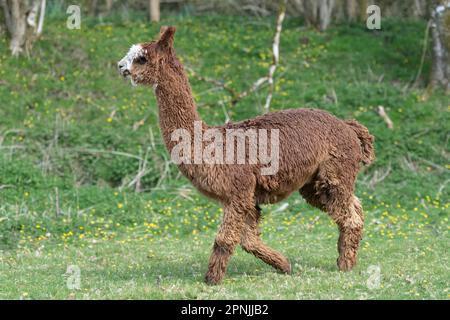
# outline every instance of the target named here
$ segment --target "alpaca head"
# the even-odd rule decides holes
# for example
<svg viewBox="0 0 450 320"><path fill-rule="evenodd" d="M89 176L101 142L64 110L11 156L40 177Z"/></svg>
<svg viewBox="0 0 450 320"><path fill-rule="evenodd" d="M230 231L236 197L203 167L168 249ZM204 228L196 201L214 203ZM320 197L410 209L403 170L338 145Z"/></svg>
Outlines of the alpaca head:
<svg viewBox="0 0 450 320"><path fill-rule="evenodd" d="M161 27L159 39L155 41L133 45L123 59L118 62L118 68L121 75L125 78L129 78L134 86L138 84L156 86L158 83L161 69L165 63L171 61L174 56L173 47L173 40L175 32L175 27Z"/></svg>

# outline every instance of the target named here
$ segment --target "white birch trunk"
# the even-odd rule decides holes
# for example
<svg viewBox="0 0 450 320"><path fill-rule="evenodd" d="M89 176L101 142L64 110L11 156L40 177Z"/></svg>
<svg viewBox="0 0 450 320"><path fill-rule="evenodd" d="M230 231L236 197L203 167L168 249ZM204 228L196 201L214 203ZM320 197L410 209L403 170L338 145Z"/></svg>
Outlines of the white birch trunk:
<svg viewBox="0 0 450 320"><path fill-rule="evenodd" d="M36 31L37 36L40 36L43 30L43 26L45 17L46 1L47 0L41 0L40 11L39 22Z"/></svg>
<svg viewBox="0 0 450 320"><path fill-rule="evenodd" d="M432 45L433 59L430 83L432 88L440 86L450 92L450 0L444 0L431 11L431 31Z"/></svg>
<svg viewBox="0 0 450 320"><path fill-rule="evenodd" d="M282 25L285 17L286 9L286 0L281 5L277 19L276 30L273 41L272 50L273 53L272 64L269 69L268 78L267 76L269 87L269 92L266 98L264 109L266 113L270 111L270 105L272 100L274 89L274 81L273 77L278 66L279 62L280 51L279 49L280 45L280 41L282 29Z"/></svg>

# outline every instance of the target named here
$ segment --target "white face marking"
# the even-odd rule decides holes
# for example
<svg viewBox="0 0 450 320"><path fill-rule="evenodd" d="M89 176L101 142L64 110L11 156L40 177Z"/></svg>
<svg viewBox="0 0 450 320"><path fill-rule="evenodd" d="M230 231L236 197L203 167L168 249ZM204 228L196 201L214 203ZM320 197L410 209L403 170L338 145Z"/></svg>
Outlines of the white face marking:
<svg viewBox="0 0 450 320"><path fill-rule="evenodd" d="M127 54L119 63L120 64L124 64L128 70L130 69L132 64L135 59L144 55L144 51L141 45L132 45Z"/></svg>
<svg viewBox="0 0 450 320"><path fill-rule="evenodd" d="M142 80L138 74L134 80L131 74L131 68L134 61L138 58L147 56L148 51L141 46L143 45L138 44L136 45L132 45L128 52L118 63L119 72L126 78L130 79L132 85L137 86L138 82ZM156 91L156 84L154 84L154 88Z"/></svg>

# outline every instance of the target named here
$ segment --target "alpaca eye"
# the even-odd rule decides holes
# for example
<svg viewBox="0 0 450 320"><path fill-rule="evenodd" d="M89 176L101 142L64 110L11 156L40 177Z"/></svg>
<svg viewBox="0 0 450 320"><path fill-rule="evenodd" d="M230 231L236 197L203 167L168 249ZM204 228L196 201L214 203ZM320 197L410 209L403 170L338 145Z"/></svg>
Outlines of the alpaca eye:
<svg viewBox="0 0 450 320"><path fill-rule="evenodd" d="M141 65L145 64L147 61L148 60L144 57L142 56L138 58L134 61L137 63Z"/></svg>

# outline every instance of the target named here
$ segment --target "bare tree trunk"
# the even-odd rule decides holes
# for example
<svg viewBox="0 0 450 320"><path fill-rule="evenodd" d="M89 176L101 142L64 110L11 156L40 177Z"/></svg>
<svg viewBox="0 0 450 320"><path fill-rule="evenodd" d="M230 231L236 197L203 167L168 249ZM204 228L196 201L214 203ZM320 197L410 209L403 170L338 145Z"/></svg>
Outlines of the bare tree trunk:
<svg viewBox="0 0 450 320"><path fill-rule="evenodd" d="M425 0L414 0L414 2L413 15L417 17L423 17L426 15L426 11L427 1Z"/></svg>
<svg viewBox="0 0 450 320"><path fill-rule="evenodd" d="M109 14L111 11L113 4L113 0L106 0L106 14Z"/></svg>
<svg viewBox="0 0 450 320"><path fill-rule="evenodd" d="M309 26L313 26L317 27L318 13L318 4L317 0L304 0L303 2L304 8L303 12L304 11L306 22Z"/></svg>
<svg viewBox="0 0 450 320"><path fill-rule="evenodd" d="M367 10L369 3L368 5L368 0L360 0L359 3L360 4L359 9L359 17L360 21L365 21L367 18Z"/></svg>
<svg viewBox="0 0 450 320"><path fill-rule="evenodd" d="M10 49L13 56L17 56L23 51L23 47L25 43L26 37L25 39L26 31L26 20L25 11L22 3L22 9L19 0L12 0L10 4L10 8L12 24L12 28L10 31L11 36Z"/></svg>
<svg viewBox="0 0 450 320"><path fill-rule="evenodd" d="M319 14L320 19L319 22L319 27L321 31L323 31L327 29L331 22L332 14L334 8L335 2L335 0L322 0L320 1Z"/></svg>
<svg viewBox="0 0 450 320"><path fill-rule="evenodd" d="M448 92L450 92L450 0L441 0L439 4L432 9L431 16L431 30L433 59L430 83L431 89L440 86L444 88Z"/></svg>
<svg viewBox="0 0 450 320"><path fill-rule="evenodd" d="M347 21L351 22L357 19L358 14L357 13L357 5L356 0L345 0L345 13L347 20Z"/></svg>
<svg viewBox="0 0 450 320"><path fill-rule="evenodd" d="M160 0L149 0L149 2L150 18L151 22L159 22L160 20Z"/></svg>
<svg viewBox="0 0 450 320"><path fill-rule="evenodd" d="M291 0L287 2L287 10L285 11L289 12L288 11L295 16L303 15L304 12L303 11L304 9L303 0Z"/></svg>
<svg viewBox="0 0 450 320"><path fill-rule="evenodd" d="M5 24L8 31L12 29L12 20L10 11L6 2L6 0L0 0L0 4L3 10L4 14Z"/></svg>
<svg viewBox="0 0 450 320"><path fill-rule="evenodd" d="M320 30L323 31L327 29L331 22L332 15L335 3L335 0L303 0L304 8L304 12L306 20L308 24L314 26Z"/></svg>
<svg viewBox="0 0 450 320"><path fill-rule="evenodd" d="M11 36L10 44L10 48L12 55L16 56L23 52L25 46L31 46L31 43L41 34L43 27L45 12L46 0L33 0L31 3L27 0L0 0L0 4L4 13L6 28ZM37 21L36 23L39 10L40 11L38 24Z"/></svg>
<svg viewBox="0 0 450 320"><path fill-rule="evenodd" d="M89 1L88 14L91 16L96 16L98 7L98 0L91 0Z"/></svg>

